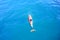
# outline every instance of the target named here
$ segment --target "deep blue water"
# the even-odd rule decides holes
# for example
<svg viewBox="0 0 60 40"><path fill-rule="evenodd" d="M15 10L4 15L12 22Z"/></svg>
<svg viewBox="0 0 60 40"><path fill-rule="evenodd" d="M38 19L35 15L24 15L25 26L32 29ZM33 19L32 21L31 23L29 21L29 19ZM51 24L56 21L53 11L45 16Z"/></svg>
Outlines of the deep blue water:
<svg viewBox="0 0 60 40"><path fill-rule="evenodd" d="M60 1L58 0L0 0L0 40L60 40ZM37 31L32 33L30 32L31 28L28 21L28 14L31 14L33 18L34 26L34 27L36 30Z"/></svg>

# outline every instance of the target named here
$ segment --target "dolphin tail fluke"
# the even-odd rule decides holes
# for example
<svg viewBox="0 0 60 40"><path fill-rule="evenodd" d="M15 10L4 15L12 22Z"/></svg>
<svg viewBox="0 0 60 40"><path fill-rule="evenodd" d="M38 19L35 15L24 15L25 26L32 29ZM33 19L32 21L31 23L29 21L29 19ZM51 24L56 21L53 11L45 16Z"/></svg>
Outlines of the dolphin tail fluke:
<svg viewBox="0 0 60 40"><path fill-rule="evenodd" d="M35 29L31 29L30 32L35 32L36 30Z"/></svg>

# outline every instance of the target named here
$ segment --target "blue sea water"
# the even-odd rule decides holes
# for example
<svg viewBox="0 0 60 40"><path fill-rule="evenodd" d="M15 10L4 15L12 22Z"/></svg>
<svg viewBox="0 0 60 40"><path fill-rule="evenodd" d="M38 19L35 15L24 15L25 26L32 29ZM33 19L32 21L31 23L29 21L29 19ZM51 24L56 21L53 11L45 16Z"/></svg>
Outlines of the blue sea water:
<svg viewBox="0 0 60 40"><path fill-rule="evenodd" d="M0 40L60 40L60 0L0 0ZM30 32L31 28L28 21L28 14L31 14L33 19L33 25L36 30L36 32Z"/></svg>

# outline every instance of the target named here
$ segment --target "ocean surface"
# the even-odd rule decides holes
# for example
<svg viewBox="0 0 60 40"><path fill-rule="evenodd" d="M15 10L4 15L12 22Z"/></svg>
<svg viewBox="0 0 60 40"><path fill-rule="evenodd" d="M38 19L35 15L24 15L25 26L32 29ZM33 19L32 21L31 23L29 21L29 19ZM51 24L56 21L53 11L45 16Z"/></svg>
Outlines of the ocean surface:
<svg viewBox="0 0 60 40"><path fill-rule="evenodd" d="M60 0L0 0L0 40L60 40ZM33 19L33 26L36 31L34 32L30 32L31 28L28 21L28 14L31 14Z"/></svg>

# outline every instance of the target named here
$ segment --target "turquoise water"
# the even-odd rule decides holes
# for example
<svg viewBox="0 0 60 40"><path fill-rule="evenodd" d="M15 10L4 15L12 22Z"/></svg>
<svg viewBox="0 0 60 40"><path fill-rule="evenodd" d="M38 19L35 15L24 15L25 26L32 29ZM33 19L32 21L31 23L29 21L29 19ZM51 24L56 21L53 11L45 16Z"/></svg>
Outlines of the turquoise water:
<svg viewBox="0 0 60 40"><path fill-rule="evenodd" d="M60 1L58 0L0 0L0 40L60 40ZM32 15L34 24L33 23L35 30L36 28L36 32L31 32L33 33L30 32L31 28L28 21L28 14L31 14Z"/></svg>

